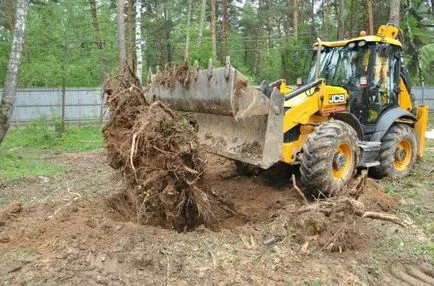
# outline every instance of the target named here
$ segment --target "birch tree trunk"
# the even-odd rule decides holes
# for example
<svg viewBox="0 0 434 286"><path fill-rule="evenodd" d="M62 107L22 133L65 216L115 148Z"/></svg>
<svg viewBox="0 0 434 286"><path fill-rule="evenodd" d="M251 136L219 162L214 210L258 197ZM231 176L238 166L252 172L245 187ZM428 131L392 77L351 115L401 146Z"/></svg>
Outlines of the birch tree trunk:
<svg viewBox="0 0 434 286"><path fill-rule="evenodd" d="M217 56L216 45L216 0L211 0L211 14L210 21L211 31L212 49L212 56L213 60L216 60Z"/></svg>
<svg viewBox="0 0 434 286"><path fill-rule="evenodd" d="M374 35L374 22L373 9L373 5L372 0L367 0L368 15L369 29L369 35Z"/></svg>
<svg viewBox="0 0 434 286"><path fill-rule="evenodd" d="M400 0L390 0L390 10L389 19L389 23L395 24L395 25L399 26L400 19L399 15L400 11Z"/></svg>
<svg viewBox="0 0 434 286"><path fill-rule="evenodd" d="M117 0L117 16L118 32L119 52L119 60L120 68L126 59L125 40L125 28L124 23L125 25L124 16L124 4L125 0Z"/></svg>
<svg viewBox="0 0 434 286"><path fill-rule="evenodd" d="M16 8L14 32L8 67L5 80L4 91L0 105L0 144L2 143L10 124L10 117L11 117L16 98L16 92L18 81L19 69L25 33L28 7L28 0L17 0Z"/></svg>
<svg viewBox="0 0 434 286"><path fill-rule="evenodd" d="M205 20L205 13L207 0L202 0L201 6L200 21L198 35L197 42L197 46L200 47L202 39L203 32Z"/></svg>
<svg viewBox="0 0 434 286"><path fill-rule="evenodd" d="M190 37L190 32L191 14L192 4L192 0L189 0L188 3L187 19L186 32L186 39L185 56L184 54L186 61L189 57Z"/></svg>
<svg viewBox="0 0 434 286"><path fill-rule="evenodd" d="M136 0L136 5L135 32L136 50L137 60L136 75L140 82L142 82L143 59L142 50L142 46L141 25L141 16L142 4L142 0Z"/></svg>

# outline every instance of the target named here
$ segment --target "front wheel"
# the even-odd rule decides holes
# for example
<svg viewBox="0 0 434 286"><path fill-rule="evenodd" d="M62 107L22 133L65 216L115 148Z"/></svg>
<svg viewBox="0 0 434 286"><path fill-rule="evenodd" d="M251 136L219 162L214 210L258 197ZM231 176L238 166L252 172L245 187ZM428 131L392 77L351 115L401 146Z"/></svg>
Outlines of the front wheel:
<svg viewBox="0 0 434 286"><path fill-rule="evenodd" d="M417 150L417 143L415 135L412 128L410 126L403 124L394 124L384 136L381 141L381 148L379 157L380 165L370 169L370 173L372 177L379 179L387 176L393 178L399 178L409 174L409 173L413 167L416 160Z"/></svg>
<svg viewBox="0 0 434 286"><path fill-rule="evenodd" d="M338 120L321 123L309 137L303 147L303 152L301 155L301 165L300 169L302 182L306 193L314 197L334 195L343 189L343 188L354 175L358 163L359 153L358 140L356 131L348 124Z"/></svg>

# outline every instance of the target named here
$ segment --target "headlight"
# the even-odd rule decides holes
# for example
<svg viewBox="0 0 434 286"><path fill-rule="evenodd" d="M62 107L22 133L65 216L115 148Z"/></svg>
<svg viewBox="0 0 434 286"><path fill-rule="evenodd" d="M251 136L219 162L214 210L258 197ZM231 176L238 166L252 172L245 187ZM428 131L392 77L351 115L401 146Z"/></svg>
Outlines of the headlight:
<svg viewBox="0 0 434 286"><path fill-rule="evenodd" d="M359 41L358 44L359 47L362 47L366 45L366 41L362 40L363 41Z"/></svg>
<svg viewBox="0 0 434 286"><path fill-rule="evenodd" d="M348 47L352 49L353 48L357 45L356 44L355 42L350 42L348 45Z"/></svg>

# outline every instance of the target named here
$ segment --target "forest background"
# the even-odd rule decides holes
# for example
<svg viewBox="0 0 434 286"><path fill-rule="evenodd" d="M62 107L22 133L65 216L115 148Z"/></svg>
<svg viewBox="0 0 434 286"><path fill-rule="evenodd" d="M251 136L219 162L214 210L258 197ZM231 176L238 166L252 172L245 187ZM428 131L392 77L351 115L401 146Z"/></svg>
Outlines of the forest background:
<svg viewBox="0 0 434 286"><path fill-rule="evenodd" d="M387 22L392 1L354 0L259 0L255 1L241 0L125 0L124 5L127 60L134 69L142 62L144 82L150 67L154 73L158 65L161 69L168 63L182 62L187 58L192 61L197 60L205 68L212 57L214 66L223 65L227 54L234 66L256 83L284 78L292 85L298 76L306 76L312 57L311 46L318 36L323 40L334 40L356 37L362 29L374 35L378 26ZM117 29L117 4L115 0L31 0L30 5L18 86L22 88L39 87L99 87L106 73L116 72L119 66L119 43ZM425 79L425 85L434 85L434 0L403 0L400 6L400 25L404 32L404 56L412 78L413 85L421 85L421 78ZM4 83L11 46L15 6L15 0L0 0L0 89ZM142 61L137 55L136 39L142 50ZM416 67L419 57L421 70Z"/></svg>

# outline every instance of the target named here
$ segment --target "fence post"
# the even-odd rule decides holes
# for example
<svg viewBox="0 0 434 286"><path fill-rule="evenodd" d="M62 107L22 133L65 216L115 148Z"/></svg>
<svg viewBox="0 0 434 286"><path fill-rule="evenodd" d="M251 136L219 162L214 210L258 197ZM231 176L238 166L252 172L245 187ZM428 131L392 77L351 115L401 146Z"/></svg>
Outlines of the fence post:
<svg viewBox="0 0 434 286"><path fill-rule="evenodd" d="M424 105L425 91L424 80L422 80L422 105Z"/></svg>
<svg viewBox="0 0 434 286"><path fill-rule="evenodd" d="M102 126L104 118L104 89L105 88L101 87L100 96L99 98L100 102L100 108L99 121L99 125Z"/></svg>
<svg viewBox="0 0 434 286"><path fill-rule="evenodd" d="M18 107L17 109L18 95L19 93L17 89L16 94L15 102L14 106L15 118L16 125L18 126L19 121L18 120Z"/></svg>

